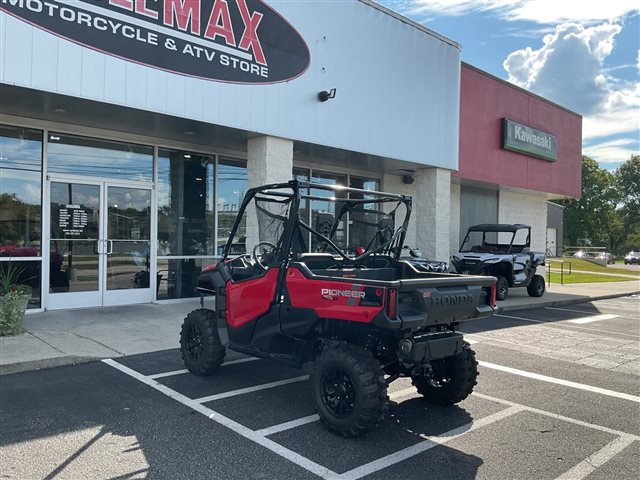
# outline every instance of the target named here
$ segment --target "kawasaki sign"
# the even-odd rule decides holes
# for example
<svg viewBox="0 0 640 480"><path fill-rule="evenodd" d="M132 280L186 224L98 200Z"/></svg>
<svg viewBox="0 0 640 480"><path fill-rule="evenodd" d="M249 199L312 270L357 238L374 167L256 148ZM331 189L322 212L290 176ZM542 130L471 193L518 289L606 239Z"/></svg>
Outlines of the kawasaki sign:
<svg viewBox="0 0 640 480"><path fill-rule="evenodd" d="M502 132L502 148L538 157L550 161L557 161L557 143L556 136L528 126L521 124L509 119L504 118Z"/></svg>
<svg viewBox="0 0 640 480"><path fill-rule="evenodd" d="M310 62L309 49L299 33L280 15L260 0L0 0L0 10L49 32L81 45L127 60L175 73L216 81L255 84L282 82L298 77L306 71Z"/></svg>

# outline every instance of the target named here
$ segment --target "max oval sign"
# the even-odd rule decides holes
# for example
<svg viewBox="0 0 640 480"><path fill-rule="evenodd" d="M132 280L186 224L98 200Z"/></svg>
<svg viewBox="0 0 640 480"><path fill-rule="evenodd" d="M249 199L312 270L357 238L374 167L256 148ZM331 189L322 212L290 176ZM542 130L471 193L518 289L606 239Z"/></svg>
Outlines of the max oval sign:
<svg viewBox="0 0 640 480"><path fill-rule="evenodd" d="M260 0L0 0L0 9L13 16L73 42L126 60L180 74L206 79L225 82L255 84L283 82L301 76L309 66L310 54L306 43L296 30L280 15Z"/></svg>

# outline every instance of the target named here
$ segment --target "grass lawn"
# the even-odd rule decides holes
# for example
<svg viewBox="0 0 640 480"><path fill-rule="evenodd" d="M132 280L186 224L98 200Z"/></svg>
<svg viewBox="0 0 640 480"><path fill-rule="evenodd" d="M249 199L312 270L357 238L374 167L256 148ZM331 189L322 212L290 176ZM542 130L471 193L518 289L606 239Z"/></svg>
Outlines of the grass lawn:
<svg viewBox="0 0 640 480"><path fill-rule="evenodd" d="M547 259L547 268L550 267L555 270L560 270L560 261L564 260L565 264L564 266L565 272L568 268L567 262L571 263L572 272L580 271L599 272L611 274L618 274L635 276L640 278L640 271L632 270L628 269L603 266L580 259L574 258L565 258L563 259ZM602 278L605 276L598 276L598 278Z"/></svg>
<svg viewBox="0 0 640 480"><path fill-rule="evenodd" d="M565 273L563 279L563 284L576 283L589 283L612 282L633 281L633 279L626 277L610 276L589 274L587 273L578 273L574 270L571 276ZM561 278L560 273L551 273L551 283L561 284ZM544 281L548 281L546 277Z"/></svg>

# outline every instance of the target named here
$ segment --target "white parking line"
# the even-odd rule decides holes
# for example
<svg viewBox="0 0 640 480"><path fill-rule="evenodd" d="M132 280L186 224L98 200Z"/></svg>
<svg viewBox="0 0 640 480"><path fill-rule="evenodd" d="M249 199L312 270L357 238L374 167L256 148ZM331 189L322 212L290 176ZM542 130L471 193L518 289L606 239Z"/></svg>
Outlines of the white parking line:
<svg viewBox="0 0 640 480"><path fill-rule="evenodd" d="M611 442L603 447L597 452L591 455L560 476L555 480L580 480L588 476L595 470L610 460L636 440L632 436L625 435L615 439Z"/></svg>
<svg viewBox="0 0 640 480"><path fill-rule="evenodd" d="M640 403L640 397L624 393L593 386L570 381L526 371L482 361L478 361L480 366L533 379L591 392Z"/></svg>
<svg viewBox="0 0 640 480"><path fill-rule="evenodd" d="M111 359L104 359L102 362L124 373L157 390L176 401L202 414L208 418L228 428L233 431L279 455L297 465L313 473L326 480L339 478L338 474L275 442L238 423L167 387Z"/></svg>
<svg viewBox="0 0 640 480"><path fill-rule="evenodd" d="M617 436L627 436L636 440L640 440L640 436L633 435L628 433L591 423L558 414L516 403L508 400L502 399L479 393L473 392L473 396L498 403L509 406L517 406L527 411L563 421L577 425L601 431Z"/></svg>
<svg viewBox="0 0 640 480"><path fill-rule="evenodd" d="M513 319L528 322L542 324L546 324L552 327L557 327L573 329L578 329L591 332L600 334L607 333L620 336L624 336L631 337L638 340L639 336L637 335L624 333L590 328L580 327L572 325L568 325L551 321L547 321L537 320L520 317L506 315L500 314L495 314L494 317L499 317Z"/></svg>
<svg viewBox="0 0 640 480"><path fill-rule="evenodd" d="M178 370L149 375L147 377L152 379L156 379L188 373L188 369L182 369ZM223 367L243 363L259 360L261 358L252 357L244 358L227 362L225 362L220 366Z"/></svg>
<svg viewBox="0 0 640 480"><path fill-rule="evenodd" d="M279 432L284 431L291 429L314 422L319 420L319 416L316 414L314 414L309 416L286 422L256 431L256 433L265 436L271 435Z"/></svg>
<svg viewBox="0 0 640 480"><path fill-rule="evenodd" d="M267 383L220 393L195 399L193 400L199 404L244 394L272 388L306 380L309 378L309 375L301 376L273 382Z"/></svg>
<svg viewBox="0 0 640 480"><path fill-rule="evenodd" d="M577 313L587 314L590 313L590 312L582 310L571 309L556 307L545 307L545 309L560 311L564 311L568 312Z"/></svg>
<svg viewBox="0 0 640 480"><path fill-rule="evenodd" d="M590 323L598 321L614 319L615 318L619 318L619 315L611 314L600 314L602 315L597 315L584 317L573 319L568 320L569 323L582 324Z"/></svg>
<svg viewBox="0 0 640 480"><path fill-rule="evenodd" d="M110 359L104 359L104 363L130 376L214 421L220 424L326 480L354 480L387 467L470 432L509 417L521 411L527 411L616 435L623 439L609 443L610 453L604 448L565 474L586 472L591 467L584 463L590 461L594 468L604 463L621 451L632 441L640 440L638 436L545 411L479 393L472 393L477 397L507 406L504 410L448 431L436 436L423 436L424 441L351 470L341 475L267 438L265 436L317 421L317 415L308 416L256 431L242 425L201 404L201 399L191 399L147 376L141 374ZM417 393L414 388L410 387L390 393L391 398L400 398ZM275 386L305 379L304 376L249 388L263 389L267 385ZM232 393L236 394L241 390L237 390ZM572 478L567 476L562 479Z"/></svg>
<svg viewBox="0 0 640 480"><path fill-rule="evenodd" d="M426 440L356 468L344 473L340 477L341 480L355 480L393 465L451 440L478 429L509 417L521 411L522 408L512 406L501 411L451 430L436 436L423 436Z"/></svg>

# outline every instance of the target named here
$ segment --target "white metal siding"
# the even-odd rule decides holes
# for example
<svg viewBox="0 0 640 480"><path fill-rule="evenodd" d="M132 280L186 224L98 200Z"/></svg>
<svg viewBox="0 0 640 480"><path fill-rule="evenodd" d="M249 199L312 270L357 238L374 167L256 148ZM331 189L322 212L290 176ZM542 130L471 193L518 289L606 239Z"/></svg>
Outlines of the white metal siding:
<svg viewBox="0 0 640 480"><path fill-rule="evenodd" d="M0 24L2 32L0 82L178 116L261 133L457 170L460 54L458 48L362 2L355 0L335 2L298 2L273 0L267 2L298 30L311 50L311 63L308 71L297 79L275 85L235 85L186 77L139 65L82 47L43 31L4 13L0 13ZM323 103L317 101L317 92L337 87L337 98Z"/></svg>

